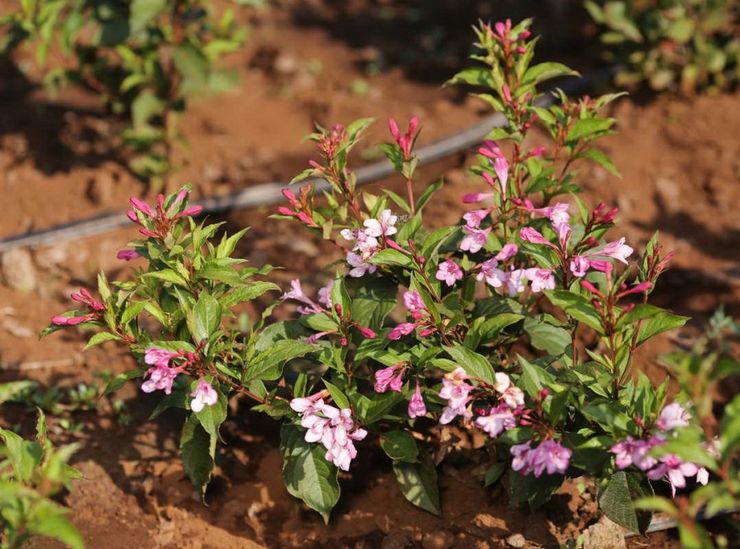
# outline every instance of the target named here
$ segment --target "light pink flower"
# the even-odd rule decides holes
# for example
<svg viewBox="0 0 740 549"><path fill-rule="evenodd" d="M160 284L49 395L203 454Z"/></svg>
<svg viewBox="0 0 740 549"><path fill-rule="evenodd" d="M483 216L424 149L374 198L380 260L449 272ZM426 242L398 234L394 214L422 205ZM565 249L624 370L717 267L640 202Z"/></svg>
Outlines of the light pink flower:
<svg viewBox="0 0 740 549"><path fill-rule="evenodd" d="M555 249L555 245L548 241L544 237L540 232L535 229L531 227L524 227L520 229L520 238L525 241L530 243L546 245Z"/></svg>
<svg viewBox="0 0 740 549"><path fill-rule="evenodd" d="M374 375L375 379L374 390L378 393L385 393L389 388L393 391L397 392L401 392L403 384L403 379L406 368L399 366L393 366L377 370Z"/></svg>
<svg viewBox="0 0 740 549"><path fill-rule="evenodd" d="M212 406L216 404L218 400L218 393L213 388L211 384L201 378L199 380L195 390L191 394L193 397L190 404L191 410L196 413L200 412L206 406Z"/></svg>
<svg viewBox="0 0 740 549"><path fill-rule="evenodd" d="M426 415L427 411L422 395L419 383L417 380L415 390L409 402L407 411L410 418L413 419L418 417L422 417Z"/></svg>
<svg viewBox="0 0 740 549"><path fill-rule="evenodd" d="M291 282L291 290L283 294L280 299L285 300L291 299L304 304L306 306L298 308L298 312L303 315L308 314L320 313L324 310L305 294L303 290L299 279L293 279Z"/></svg>
<svg viewBox="0 0 740 549"><path fill-rule="evenodd" d="M500 185L503 198L507 195L507 189L508 175L509 165L507 159L503 157L498 157L500 158L495 159L493 163L494 169Z"/></svg>
<svg viewBox="0 0 740 549"><path fill-rule="evenodd" d="M526 278L526 269L515 269L508 272L507 285L508 292L510 297L513 297L525 290L525 286L524 282Z"/></svg>
<svg viewBox="0 0 740 549"><path fill-rule="evenodd" d="M349 276L357 278L364 276L366 274L372 274L377 270L377 266L367 262L359 255L353 252L348 252L346 258L347 261L351 268L349 272Z"/></svg>
<svg viewBox="0 0 740 549"><path fill-rule="evenodd" d="M650 450L655 446L663 442L661 438L653 437L648 440L635 439L629 435L623 440L615 444L611 447L610 451L616 455L615 461L618 468L623 469L628 467L633 464L641 470L645 471L651 468L657 463L656 459L649 455Z"/></svg>
<svg viewBox="0 0 740 549"><path fill-rule="evenodd" d="M590 266L590 262L588 258L584 256L576 256L571 260L569 268L572 274L577 277L581 278L585 276Z"/></svg>
<svg viewBox="0 0 740 549"><path fill-rule="evenodd" d="M688 426L691 416L679 403L675 402L664 407L661 412L656 422L656 426L663 431L668 431L680 427Z"/></svg>
<svg viewBox="0 0 740 549"><path fill-rule="evenodd" d="M462 415L465 419L469 419L473 415L467 408L467 404L470 398L469 395L473 388L467 381L468 377L463 368L458 367L452 372L445 374L439 396L448 402L439 420L441 424L445 424L449 423L458 415Z"/></svg>
<svg viewBox="0 0 740 549"><path fill-rule="evenodd" d="M145 355L144 360L146 364L158 366L169 366L171 360L179 355L179 353L156 347L150 347L145 350Z"/></svg>
<svg viewBox="0 0 740 549"><path fill-rule="evenodd" d="M417 325L416 323L407 322L396 325L388 334L388 339L395 341L399 340L403 336L409 335L413 332Z"/></svg>
<svg viewBox="0 0 740 549"><path fill-rule="evenodd" d="M667 454L659 458L660 463L653 469L647 472L647 477L651 480L658 480L664 477L670 483L673 497L676 493L676 489L683 489L686 485L685 478L696 476L699 472L699 468L695 464L687 462L683 462L679 457L673 454ZM704 475L702 472L702 480Z"/></svg>
<svg viewBox="0 0 740 549"><path fill-rule="evenodd" d="M516 419L511 409L505 405L500 405L495 408L491 409L487 414L477 417L475 421L475 425L487 433L490 437L495 438L505 431L516 427Z"/></svg>
<svg viewBox="0 0 740 549"><path fill-rule="evenodd" d="M460 244L460 250L467 251L471 253L476 253L486 244L491 228L481 229L471 228L466 225L463 229L465 235Z"/></svg>
<svg viewBox="0 0 740 549"><path fill-rule="evenodd" d="M553 440L544 440L537 448L532 449L529 442L513 446L510 451L513 457L511 468L523 475L533 474L537 479L545 472L550 475L555 474L563 474L567 471L572 451Z"/></svg>
<svg viewBox="0 0 740 549"><path fill-rule="evenodd" d="M477 275L477 280L484 280L485 278L486 283L496 289L499 289L505 286L508 282L508 274L504 271L497 268L497 262L495 258L492 258L480 264L480 271Z"/></svg>
<svg viewBox="0 0 740 549"><path fill-rule="evenodd" d="M618 240L608 243L603 249L595 254L614 258L623 263L627 264L627 258L634 252L633 248L625 244L625 238L623 237Z"/></svg>
<svg viewBox="0 0 740 549"><path fill-rule="evenodd" d="M515 256L518 250L518 245L511 243L506 243L502 248L494 257L495 260L503 262Z"/></svg>
<svg viewBox="0 0 740 549"><path fill-rule="evenodd" d="M491 198L494 196L492 192L484 192L482 193L468 193L463 196L463 203L470 204L478 203Z"/></svg>
<svg viewBox="0 0 740 549"><path fill-rule="evenodd" d="M409 290L404 292L403 296L403 300L405 305L409 312L413 314L416 313L421 312L426 310L426 307L419 293L415 291Z"/></svg>
<svg viewBox="0 0 740 549"><path fill-rule="evenodd" d="M555 289L555 279L552 271L548 269L535 268L525 269L525 275L527 279L531 281L531 288L533 292L537 293L544 290L551 290Z"/></svg>
<svg viewBox="0 0 740 549"><path fill-rule="evenodd" d="M444 281L449 286L453 286L457 280L463 279L463 271L453 260L447 260L439 264L437 273L435 274L437 280Z"/></svg>
<svg viewBox="0 0 740 549"><path fill-rule="evenodd" d="M147 380L141 386L142 391L149 393L158 390L163 390L168 395L171 393L174 381L179 373L177 369L168 367L160 363L148 369L144 376Z"/></svg>
<svg viewBox="0 0 740 549"><path fill-rule="evenodd" d="M395 227L398 217L393 215L390 209L384 209L381 213L378 219L369 219L364 221L365 231L364 231L367 236L378 238L382 236L389 236L396 234L397 230Z"/></svg>
<svg viewBox="0 0 740 549"><path fill-rule="evenodd" d="M330 309L333 307L332 300L332 291L334 280L330 279L323 287L319 289L318 294L318 302L328 309Z"/></svg>
<svg viewBox="0 0 740 549"><path fill-rule="evenodd" d="M462 216L466 222L466 226L472 229L475 229L479 227L482 220L486 218L490 211L491 210L485 209L481 209L468 212Z"/></svg>

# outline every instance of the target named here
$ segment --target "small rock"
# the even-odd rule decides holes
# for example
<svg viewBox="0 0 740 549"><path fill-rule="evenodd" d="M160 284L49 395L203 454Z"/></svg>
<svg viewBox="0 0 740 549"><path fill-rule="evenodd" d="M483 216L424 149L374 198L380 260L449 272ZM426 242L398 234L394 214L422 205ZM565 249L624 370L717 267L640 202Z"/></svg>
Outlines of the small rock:
<svg viewBox="0 0 740 549"><path fill-rule="evenodd" d="M513 534L506 539L506 543L511 547L518 548L522 548L526 545L526 541L525 537L521 534Z"/></svg>
<svg viewBox="0 0 740 549"><path fill-rule="evenodd" d="M36 263L40 268L48 270L56 270L67 260L68 254L68 249L64 243L41 249L36 251L34 255Z"/></svg>
<svg viewBox="0 0 740 549"><path fill-rule="evenodd" d="M27 249L17 248L3 254L0 263L0 270L2 271L3 279L10 288L24 292L32 292L36 287L37 283L35 270L31 254Z"/></svg>
<svg viewBox="0 0 740 549"><path fill-rule="evenodd" d="M606 517L602 517L599 521L588 528L584 533L583 540L584 538L583 549L626 549L626 544L623 531L621 527L610 520Z"/></svg>
<svg viewBox="0 0 740 549"><path fill-rule="evenodd" d="M422 543L422 547L425 549L447 549L452 546L455 537L449 532L440 530L440 531L429 532L423 536Z"/></svg>
<svg viewBox="0 0 740 549"><path fill-rule="evenodd" d="M410 545L410 541L407 533L401 530L396 530L384 537L381 543L381 549L404 549Z"/></svg>
<svg viewBox="0 0 740 549"><path fill-rule="evenodd" d="M277 73L285 75L291 75L298 71L299 64L295 56L284 52L285 53L280 53L274 62L274 69Z"/></svg>

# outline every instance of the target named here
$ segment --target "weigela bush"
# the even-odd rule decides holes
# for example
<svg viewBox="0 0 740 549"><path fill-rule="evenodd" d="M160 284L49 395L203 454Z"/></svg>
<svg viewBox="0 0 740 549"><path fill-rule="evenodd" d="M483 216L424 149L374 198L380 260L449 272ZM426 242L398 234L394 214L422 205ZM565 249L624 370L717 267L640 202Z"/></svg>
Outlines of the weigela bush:
<svg viewBox="0 0 740 549"><path fill-rule="evenodd" d="M224 55L237 50L244 42L248 30L238 25L230 8L217 15L210 3L199 0L133 0L125 2L112 2L105 0L28 0L19 2L15 10L0 18L0 27L5 31L0 40L0 53L7 53L22 45L34 45L38 63L45 68L45 81L52 90L69 83L79 84L96 94L111 112L127 117L128 125L121 133L131 169L159 187L174 168L172 154L176 142L183 139L178 130L178 118L194 95L222 92L236 84L237 74L217 66ZM52 59L57 65L47 65L48 53L56 45L64 60Z"/></svg>
<svg viewBox="0 0 740 549"><path fill-rule="evenodd" d="M638 2L633 0L588 0L584 4L594 20L602 29L601 40L605 47L605 58L611 63L619 65L617 84L632 87L646 83L652 90L679 89L686 94L704 90L720 90L736 85L740 77L740 41L737 35L737 4L730 0L655 0Z"/></svg>
<svg viewBox="0 0 740 549"><path fill-rule="evenodd" d="M77 324L94 330L89 346L112 340L127 344L144 367L119 376L112 388L127 379L142 378L142 390L163 395L155 414L173 406L188 410L180 442L185 470L202 493L210 477L229 398L239 395L254 400L257 409L281 421L284 480L288 491L327 518L340 496L339 471L352 471L355 457L377 443L390 460L402 492L411 503L436 514L440 511L435 458L444 459L440 435L449 424L487 434L491 464L485 483L507 482L513 503L543 504L568 477L593 477L603 511L631 530L645 531L651 515L633 502L664 487L680 490L717 472L709 453L694 446L689 453L678 442L688 432L704 443L733 445L697 424L694 406L684 393L667 402L668 381L656 388L644 374L633 372L635 350L657 334L682 325L687 320L647 302L670 257L653 237L639 259L624 237L607 237L618 212L600 203L591 209L579 199L574 168L583 160L592 160L613 171L614 166L592 143L612 131L614 120L599 113L616 95L572 100L555 91L560 103L544 108L534 101L539 83L574 73L559 63L532 64L536 40L530 40L529 20L512 27L511 21L478 28L478 65L457 75L452 82L476 85L479 96L508 118L508 125L494 130L479 150L476 187L461 199L461 220L453 225L425 225L424 212L443 183L430 184L416 197L414 145L421 126L414 118L405 129L390 120L391 141L382 148L405 183L404 197L386 188L378 195L360 191L347 160L370 120L319 130L311 136L320 155L295 182L317 175L331 184L331 190L318 197L310 185L283 191L287 201L277 213L340 248L342 257L335 274L314 297L296 279L247 331L234 328L235 306L277 288L256 278L270 273L270 267L245 267L232 254L243 232L215 239L219 224L197 224L191 216L199 212L187 206L187 189L149 205L133 198L129 215L143 237L118 255L124 259L143 258L145 267L134 271L132 280L109 283L101 274L97 298L82 290L72 296L83 307L54 318L50 331ZM271 310L282 302L296 303L298 319L270 323ZM552 138L547 147L531 147L529 135L536 124Z"/></svg>

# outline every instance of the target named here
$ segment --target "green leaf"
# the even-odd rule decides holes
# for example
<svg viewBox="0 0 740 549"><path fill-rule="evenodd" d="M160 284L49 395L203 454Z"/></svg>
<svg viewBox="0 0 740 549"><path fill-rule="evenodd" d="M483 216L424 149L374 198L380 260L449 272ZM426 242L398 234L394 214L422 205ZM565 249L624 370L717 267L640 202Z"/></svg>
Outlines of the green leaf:
<svg viewBox="0 0 740 549"><path fill-rule="evenodd" d="M418 463L410 463L402 461L394 461L393 469L401 491L407 500L418 507L436 515L441 514L437 473L433 462L427 451L420 451Z"/></svg>
<svg viewBox="0 0 740 549"><path fill-rule="evenodd" d="M253 300L269 291L278 291L281 289L277 285L269 282L257 281L248 285L237 288L219 300L224 308L229 309L240 303Z"/></svg>
<svg viewBox="0 0 740 549"><path fill-rule="evenodd" d="M616 166L606 154L599 150L591 148L580 154L580 157L589 159L595 162L608 171L608 172L617 177L622 177Z"/></svg>
<svg viewBox="0 0 740 549"><path fill-rule="evenodd" d="M469 67L455 74L446 84L461 84L459 83L491 88L493 85L493 79L491 73L491 69L487 67Z"/></svg>
<svg viewBox="0 0 740 549"><path fill-rule="evenodd" d="M452 347L444 348L455 362L465 370L468 375L482 380L492 386L495 382L495 377L494 370L487 358L459 344L456 344Z"/></svg>
<svg viewBox="0 0 740 549"><path fill-rule="evenodd" d="M614 123L613 119L589 118L578 120L571 128L567 136L567 141L570 142L589 137L593 137L609 130Z"/></svg>
<svg viewBox="0 0 740 549"><path fill-rule="evenodd" d="M135 378L140 377L144 374L146 370L142 368L138 368L117 375L109 380L103 392L103 397L117 391L128 381Z"/></svg>
<svg viewBox="0 0 740 549"><path fill-rule="evenodd" d="M208 340L213 333L219 328L222 314L221 306L217 300L211 295L206 293L202 293L194 307L190 316L190 330L195 342L199 343L204 340Z"/></svg>
<svg viewBox="0 0 740 549"><path fill-rule="evenodd" d="M655 496L653 490L643 472L632 472L618 471L611 476L606 487L599 496L599 506L609 518L616 523L634 532L645 533L651 521L652 513L636 507L635 502L643 498Z"/></svg>
<svg viewBox="0 0 740 549"><path fill-rule="evenodd" d="M397 284L390 280L383 278L352 281L348 283L350 289L354 290L354 297L351 304L351 316L358 324L377 330L381 328L385 319L396 304Z"/></svg>
<svg viewBox="0 0 740 549"><path fill-rule="evenodd" d="M388 265L406 267L410 266L412 263L411 257L393 248L387 248L377 253L370 259L370 263L377 265Z"/></svg>
<svg viewBox="0 0 740 549"><path fill-rule="evenodd" d="M129 21L129 25L132 35L145 29L149 22L162 12L167 6L167 0L132 0L130 4Z"/></svg>
<svg viewBox="0 0 740 549"><path fill-rule="evenodd" d="M15 478L22 482L28 481L41 461L41 447L35 442L27 441L17 434L8 430L0 429L0 438L4 439L5 447L5 453L9 459L13 469Z"/></svg>
<svg viewBox="0 0 740 549"><path fill-rule="evenodd" d="M388 457L395 461L400 461L410 463L418 462L419 450L415 440L407 431L395 430L383 434L380 438L380 443L381 447Z"/></svg>
<svg viewBox="0 0 740 549"><path fill-rule="evenodd" d="M561 355L572 345L572 339L570 333L563 327L555 325L547 321L546 315L538 315L534 317L527 317L524 323L524 331L528 333L532 346L551 355Z"/></svg>
<svg viewBox="0 0 740 549"><path fill-rule="evenodd" d="M72 549L84 549L84 541L81 535L65 515L69 514L69 510L49 500L42 500L36 502L34 513L30 518L28 525L28 530L35 535L51 537L63 543Z"/></svg>
<svg viewBox="0 0 740 549"><path fill-rule="evenodd" d="M575 293L563 290L555 290L557 291L545 292L547 297L555 306L560 308L577 321L582 322L592 328L601 335L604 334L600 318L595 308L587 299L580 295Z"/></svg>
<svg viewBox="0 0 740 549"><path fill-rule="evenodd" d="M637 341L637 346L658 334L663 332L683 326L690 318L678 315L667 312L663 312L652 317L643 323Z"/></svg>
<svg viewBox="0 0 740 549"><path fill-rule="evenodd" d="M170 282L177 285L186 286L188 285L187 281L180 275L172 269L166 269L159 271L152 271L144 273L142 276L154 278L165 281Z"/></svg>
<svg viewBox="0 0 740 549"><path fill-rule="evenodd" d="M534 510L550 500L553 494L560 488L564 477L561 475L544 475L538 478L533 475L522 475L517 472L512 472L510 476L510 500L512 505L518 505L524 503L528 503L531 509Z"/></svg>
<svg viewBox="0 0 740 549"><path fill-rule="evenodd" d="M340 388L325 379L321 379L328 390L335 405L341 409L350 408L350 401Z"/></svg>
<svg viewBox="0 0 740 549"><path fill-rule="evenodd" d="M326 451L321 444L310 444L304 441L304 431L293 425L284 425L281 429L281 449L283 456L283 478L286 488L291 495L300 499L312 509L320 513L326 523L328 523L330 515L340 496L340 489L337 477L337 468L324 458Z"/></svg>
<svg viewBox="0 0 740 549"><path fill-rule="evenodd" d="M216 437L206 432L195 415L190 414L184 424L180 440L180 449L184 470L202 498L205 494L207 485L210 480L215 461Z"/></svg>
<svg viewBox="0 0 740 549"><path fill-rule="evenodd" d="M487 471L485 475L484 484L485 487L488 487L498 482L498 481L506 470L507 468L507 464L502 462L498 462L491 465L491 466Z"/></svg>
<svg viewBox="0 0 740 549"><path fill-rule="evenodd" d="M554 78L564 76L579 76L578 72L571 69L564 64L553 62L544 62L530 67L524 74L522 81L522 85L531 84L537 84L543 81Z"/></svg>
<svg viewBox="0 0 740 549"><path fill-rule="evenodd" d="M219 392L218 399L215 404L210 406L206 405L200 412L194 413L203 428L207 433L213 437L219 438L219 427L227 417L227 399L225 395Z"/></svg>
<svg viewBox="0 0 740 549"><path fill-rule="evenodd" d="M18 381L13 381L0 384L0 404L10 401L23 396L38 386L37 382L29 380L20 380Z"/></svg>
<svg viewBox="0 0 740 549"><path fill-rule="evenodd" d="M273 380L277 379L281 376L283 365L288 361L305 355L314 350L314 346L301 341L287 340L278 340L265 350L257 354L248 365L245 374L245 382L257 379L266 380Z"/></svg>
<svg viewBox="0 0 740 549"><path fill-rule="evenodd" d="M107 341L117 341L121 339L118 335L108 332L98 332L91 337L85 346L83 350L85 350L103 343Z"/></svg>
<svg viewBox="0 0 740 549"><path fill-rule="evenodd" d="M538 399L542 389L547 387L550 388L555 382L555 378L546 370L537 364L530 362L520 355L516 355L522 368L522 374L518 383L525 392L533 399Z"/></svg>

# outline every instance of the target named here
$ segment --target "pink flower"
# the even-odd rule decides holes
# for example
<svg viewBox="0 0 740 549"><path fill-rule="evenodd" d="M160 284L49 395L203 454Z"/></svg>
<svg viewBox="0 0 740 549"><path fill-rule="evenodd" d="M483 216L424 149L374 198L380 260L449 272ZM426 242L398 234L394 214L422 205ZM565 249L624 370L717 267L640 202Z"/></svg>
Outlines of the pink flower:
<svg viewBox="0 0 740 549"><path fill-rule="evenodd" d="M152 218L156 216L155 211L150 207L148 203L135 197L131 197L129 200L132 207L145 215ZM133 216L136 216L135 212ZM130 219L131 217L130 213L129 215Z"/></svg>
<svg viewBox="0 0 740 549"><path fill-rule="evenodd" d="M462 228L466 235L462 240L460 244L460 249L464 251L468 251L471 253L476 253L486 244L491 228L482 229L478 229L467 227Z"/></svg>
<svg viewBox="0 0 740 549"><path fill-rule="evenodd" d="M142 391L149 393L158 390L163 390L168 395L171 393L174 380L179 373L179 369L171 368L158 362L156 365L148 369L144 376L149 378L141 386Z"/></svg>
<svg viewBox="0 0 740 549"><path fill-rule="evenodd" d="M513 297L525 290L524 280L526 279L526 269L513 269L508 274L507 281L507 285L509 296Z"/></svg>
<svg viewBox="0 0 740 549"><path fill-rule="evenodd" d="M570 217L568 211L570 206L566 203L557 203L550 206L539 208L535 208L532 202L528 199L524 199L521 206L532 214L538 214L549 219L553 226L568 224Z"/></svg>
<svg viewBox="0 0 740 549"><path fill-rule="evenodd" d="M144 359L145 363L151 365L168 367L172 359L181 355L179 353L156 347L150 347L145 350L145 355Z"/></svg>
<svg viewBox="0 0 740 549"><path fill-rule="evenodd" d="M508 283L508 274L505 272L497 268L497 262L495 258L492 258L480 264L480 271L477 275L477 280L481 280L485 279L486 283L496 289L501 288Z"/></svg>
<svg viewBox="0 0 740 549"><path fill-rule="evenodd" d="M559 224L554 224L553 227L558 235L558 239L560 246L561 250L567 250L567 244L570 239L572 232L570 225L566 223L561 223Z"/></svg>
<svg viewBox="0 0 740 549"><path fill-rule="evenodd" d="M390 236L396 233L395 223L397 222L397 216L393 215L392 214L390 209L386 209L381 212L379 219L369 219L364 221L365 231L364 231L367 236L378 238L382 236Z"/></svg>
<svg viewBox="0 0 740 549"><path fill-rule="evenodd" d="M508 375L502 372L496 372L495 377L496 381L494 385L494 389L501 394L501 398L507 407L513 410L516 410L524 405L524 395L523 391L511 383L511 381Z"/></svg>
<svg viewBox="0 0 740 549"><path fill-rule="evenodd" d="M403 300L405 305L409 312L413 314L425 311L426 307L419 293L415 291L408 290L404 292L403 296Z"/></svg>
<svg viewBox="0 0 740 549"><path fill-rule="evenodd" d="M469 393L474 388L465 381L469 378L462 367L458 367L452 372L445 374L439 396L449 402L443 411L439 421L442 424L450 423L457 415L462 415L465 419L469 419L473 415L467 408L467 404L470 398Z"/></svg>
<svg viewBox="0 0 740 549"><path fill-rule="evenodd" d="M413 419L418 417L422 417L426 415L427 411L422 395L420 388L419 382L417 380L415 390L409 402L407 411L410 418Z"/></svg>
<svg viewBox="0 0 740 549"><path fill-rule="evenodd" d="M555 289L555 279L552 271L548 269L532 268L525 270L525 277L532 282L531 287L532 291L536 293L545 290L551 290Z"/></svg>
<svg viewBox="0 0 740 549"><path fill-rule="evenodd" d="M81 316L66 317L62 315L57 315L52 317L51 321L54 325L61 326L69 326L78 325L89 321L93 321L97 318L92 314L89 314Z"/></svg>
<svg viewBox="0 0 740 549"><path fill-rule="evenodd" d="M70 295L72 300L85 305L92 311L98 312L102 312L106 309L104 304L100 301L96 299L92 296L88 290L81 288L78 292L74 292Z"/></svg>
<svg viewBox="0 0 740 549"><path fill-rule="evenodd" d="M506 243L503 247L493 258L499 261L503 262L515 256L518 250L518 245L511 243Z"/></svg>
<svg viewBox="0 0 740 549"><path fill-rule="evenodd" d="M623 263L627 264L627 258L634 252L633 248L625 244L625 238L623 237L618 240L609 243L596 254L614 258Z"/></svg>
<svg viewBox="0 0 740 549"><path fill-rule="evenodd" d="M123 249L118 251L116 255L117 259L128 261L138 258L140 255L136 250L132 249Z"/></svg>
<svg viewBox="0 0 740 549"><path fill-rule="evenodd" d="M363 276L366 274L372 274L377 270L377 266L366 262L361 256L353 252L348 252L346 258L347 262L352 268L349 272L350 276L358 278Z"/></svg>
<svg viewBox="0 0 740 549"><path fill-rule="evenodd" d="M491 210L485 209L481 209L468 212L463 215L463 219L465 219L467 227L473 229L478 228L483 219L487 217L490 211Z"/></svg>
<svg viewBox="0 0 740 549"><path fill-rule="evenodd" d="M478 203L493 197L493 193L488 192L486 193L468 193L463 196L463 203L469 204Z"/></svg>
<svg viewBox="0 0 740 549"><path fill-rule="evenodd" d="M660 438L654 437L649 440L641 440L628 436L627 438L615 444L611 447L610 451L616 455L615 461L618 468L623 469L628 467L633 464L641 470L645 471L651 468L657 463L656 459L649 455L650 450L655 446L663 442Z"/></svg>
<svg viewBox="0 0 740 549"><path fill-rule="evenodd" d="M516 419L511 409L505 405L500 405L492 409L485 415L479 416L475 421L475 425L487 433L490 437L495 438L505 431L516 427Z"/></svg>
<svg viewBox="0 0 740 549"><path fill-rule="evenodd" d="M319 313L324 310L307 296L303 291L301 283L299 279L293 279L291 282L291 290L283 294L280 299L283 300L288 300L288 299L297 301L307 306L303 307L299 307L298 310L300 314L308 314Z"/></svg>
<svg viewBox="0 0 740 549"><path fill-rule="evenodd" d="M550 247L555 248L553 244L544 238L544 237L540 232L533 228L529 227L524 227L520 229L520 238L526 242L537 244L541 244L546 245Z"/></svg>
<svg viewBox="0 0 740 549"><path fill-rule="evenodd" d="M507 193L507 188L508 176L509 164L505 157L500 157L495 159L493 163L494 169L499 182L501 188L502 196L505 197Z"/></svg>
<svg viewBox="0 0 740 549"><path fill-rule="evenodd" d="M218 400L218 393L215 391L210 383L201 378L199 380L195 390L191 394L192 398L190 405L192 411L196 413L200 412L206 406L212 406L216 404Z"/></svg>
<svg viewBox="0 0 740 549"><path fill-rule="evenodd" d="M656 422L656 426L662 431L668 431L680 427L688 427L691 416L679 403L675 402L668 405L663 408Z"/></svg>
<svg viewBox="0 0 740 549"><path fill-rule="evenodd" d="M394 327L388 334L388 339L395 341L399 340L403 336L409 335L413 332L417 325L416 323L407 322L401 323Z"/></svg>
<svg viewBox="0 0 740 549"><path fill-rule="evenodd" d="M570 270L573 275L579 278L585 277L590 266L590 262L588 258L584 256L574 256L570 263Z"/></svg>
<svg viewBox="0 0 740 549"><path fill-rule="evenodd" d="M333 308L332 299L332 291L334 280L330 279L323 287L319 289L318 294L318 302L328 309Z"/></svg>
<svg viewBox="0 0 740 549"><path fill-rule="evenodd" d="M406 134L401 135L397 122L393 118L389 118L388 123L390 132L393 138L399 146L403 154L405 160L410 160L412 149L415 141L418 136L419 119L416 116L411 118Z"/></svg>
<svg viewBox="0 0 740 549"><path fill-rule="evenodd" d="M453 260L447 260L439 264L438 270L435 276L437 280L444 281L449 286L453 286L457 280L463 279L463 271Z"/></svg>
<svg viewBox="0 0 740 549"><path fill-rule="evenodd" d="M651 480L658 480L664 477L670 483L673 497L676 493L676 489L683 489L686 485L685 478L695 476L699 473L699 468L695 464L687 462L683 462L679 457L673 454L668 454L660 457L660 463L653 469L647 472L647 477ZM704 477L704 473L702 473L702 481Z"/></svg>
<svg viewBox="0 0 740 549"><path fill-rule="evenodd" d="M389 387L392 391L401 392L403 384L403 378L406 368L397 365L378 370L374 373L375 379L374 390L378 393L385 393Z"/></svg>
<svg viewBox="0 0 740 549"><path fill-rule="evenodd" d="M522 444L512 446L510 451L513 457L512 464L512 469L519 472L523 475L533 474L537 479L546 471L548 475L557 474L563 474L567 471L572 451L553 440L544 440L537 448L532 449L529 442Z"/></svg>

